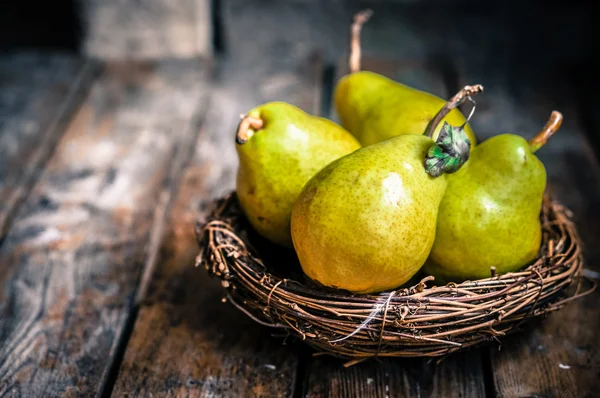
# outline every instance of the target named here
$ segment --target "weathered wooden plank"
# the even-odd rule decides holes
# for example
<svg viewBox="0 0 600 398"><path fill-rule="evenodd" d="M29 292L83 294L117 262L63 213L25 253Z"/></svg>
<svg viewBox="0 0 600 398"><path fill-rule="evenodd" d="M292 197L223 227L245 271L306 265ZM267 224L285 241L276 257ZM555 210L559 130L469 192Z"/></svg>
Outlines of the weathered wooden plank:
<svg viewBox="0 0 600 398"><path fill-rule="evenodd" d="M512 72L510 66L499 67L475 62L460 66L461 83L477 81L486 86L486 92L478 98L478 107L472 121L473 128L483 137L506 132L521 133L529 139L539 130L553 109L560 110L564 115L563 128L536 154L544 163L548 173L549 188L555 197L571 209L585 245L586 269L599 272L600 249L597 244L600 234L600 226L596 220L600 219L600 168L580 125L580 116L573 105L577 102L572 92L563 86L566 77L559 75L560 70L549 66L543 70L522 66ZM598 375L600 371L600 338L596 332L600 326L600 292L595 292L548 316L546 320L523 327L529 331L507 339L499 349L491 349L494 386L498 397L529 396L549 396L571 397L594 396L600 387Z"/></svg>
<svg viewBox="0 0 600 398"><path fill-rule="evenodd" d="M273 331L256 324L229 304L220 302L225 293L218 281L209 279L204 270L192 267L198 250L193 231L196 219L204 214L211 200L233 189L237 164L233 136L239 120L238 115L261 103L272 100L287 101L313 113L319 109L321 67L307 43L310 27L306 20L289 12L291 5L270 3L261 5L230 2L223 6L230 37L237 38L229 43L230 57L222 63L212 97L210 110L195 148L195 153L175 194L175 200L166 222L164 237L146 299L140 310L115 386L114 395L143 396L153 394L161 396L289 396L293 392L298 364L295 347L282 346L283 338L272 338ZM267 27L268 34L250 37L246 35L260 19ZM284 13L288 19L277 17Z"/></svg>
<svg viewBox="0 0 600 398"><path fill-rule="evenodd" d="M342 367L342 361L319 356L309 361L308 370L307 395L316 397L347 396L375 397L452 396L483 396L485 392L481 366L482 360L480 351L472 351L467 353L451 357L438 364L430 360L373 360L346 368ZM367 56L362 61L362 70L374 71L413 87L431 92L442 97L450 96L443 73L440 68L427 62L411 61L400 61L396 59ZM342 75L347 70L346 61L342 60L339 69Z"/></svg>
<svg viewBox="0 0 600 398"><path fill-rule="evenodd" d="M173 175L172 168L182 152L189 151L190 120L203 112L207 102L207 65L196 61L182 62L166 61L158 64L111 64L107 66L59 143L43 174L23 206L0 252L0 394L12 396L86 396L98 394L107 375L127 318L130 312L159 195Z"/></svg>
<svg viewBox="0 0 600 398"><path fill-rule="evenodd" d="M479 397L484 396L484 388L480 370L481 361L480 356L466 353L449 357L440 364L436 365L426 360L414 359L384 359L380 361L375 360L344 368L339 360L331 358L320 358L312 363L308 383L307 397L378 397L382 398L395 397Z"/></svg>
<svg viewBox="0 0 600 398"><path fill-rule="evenodd" d="M163 57L185 57L204 56L212 54L212 35L213 23L211 19L210 0L181 0L177 1L155 0L134 1L130 0L82 0L80 4L84 27L83 51L88 55L105 59L157 59Z"/></svg>
<svg viewBox="0 0 600 398"><path fill-rule="evenodd" d="M3 55L0 59L0 85L3 89L0 93L0 242L8 230L11 219L26 196L64 130L66 124L80 103L82 95L87 91L97 68L93 63L68 56L21 52Z"/></svg>

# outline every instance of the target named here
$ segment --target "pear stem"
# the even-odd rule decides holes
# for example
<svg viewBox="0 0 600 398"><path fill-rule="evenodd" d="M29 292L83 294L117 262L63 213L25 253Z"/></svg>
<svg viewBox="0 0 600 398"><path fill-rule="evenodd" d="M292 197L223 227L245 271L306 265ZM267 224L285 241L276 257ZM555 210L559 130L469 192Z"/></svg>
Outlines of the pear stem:
<svg viewBox="0 0 600 398"><path fill-rule="evenodd" d="M236 143L240 145L244 144L248 141L249 137L248 132L251 127L254 130L260 130L264 124L264 120L248 115L241 115L242 120L239 124L236 134Z"/></svg>
<svg viewBox="0 0 600 398"><path fill-rule="evenodd" d="M560 128L562 124L563 119L563 115L557 111L553 111L550 116L546 124L540 132L533 138L528 142L532 153L534 153L538 150L544 145L545 145L549 138L557 132Z"/></svg>
<svg viewBox="0 0 600 398"><path fill-rule="evenodd" d="M351 39L350 48L351 46L349 61L349 67L350 73L358 72L360 70L361 54L361 50L360 35L363 24L367 22L373 13L371 9L365 9L355 14L353 22L351 26Z"/></svg>
<svg viewBox="0 0 600 398"><path fill-rule="evenodd" d="M477 84L476 85L463 87L461 90L450 99L447 102L438 112L435 116L430 122L427 127L425 133L428 137L432 138L435 130L438 125L449 112L459 106L468 98L484 91L483 85Z"/></svg>

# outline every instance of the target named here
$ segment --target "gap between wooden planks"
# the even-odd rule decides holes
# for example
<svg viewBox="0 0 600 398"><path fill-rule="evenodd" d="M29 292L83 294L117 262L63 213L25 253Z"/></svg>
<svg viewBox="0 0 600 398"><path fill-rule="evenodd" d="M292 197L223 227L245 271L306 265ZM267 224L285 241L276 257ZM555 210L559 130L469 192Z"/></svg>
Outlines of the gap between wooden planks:
<svg viewBox="0 0 600 398"><path fill-rule="evenodd" d="M192 60L132 64L108 63L57 146L38 182L32 189L0 250L0 292L2 299L0 310L0 394L28 396L57 395L96 395L106 378L128 315L131 311L152 223L153 212L161 192L169 185L197 132L191 122L204 112L207 100L210 67L207 63Z"/></svg>

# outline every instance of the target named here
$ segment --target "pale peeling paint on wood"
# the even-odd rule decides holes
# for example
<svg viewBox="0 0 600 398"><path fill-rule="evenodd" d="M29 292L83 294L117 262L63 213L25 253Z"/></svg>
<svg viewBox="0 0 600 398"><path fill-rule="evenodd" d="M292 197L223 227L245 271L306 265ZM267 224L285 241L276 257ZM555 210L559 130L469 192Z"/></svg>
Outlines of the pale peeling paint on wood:
<svg viewBox="0 0 600 398"><path fill-rule="evenodd" d="M207 65L196 61L182 62L173 61L137 66L109 65L96 83L58 145L38 183L34 186L0 251L0 368L0 394L28 396L57 395L68 393L79 395L95 395L106 374L127 317L130 313L142 263L145 256L155 206L161 191L169 184L173 162L189 143L186 135L198 133L188 128L191 120L204 111L209 90Z"/></svg>
<svg viewBox="0 0 600 398"><path fill-rule="evenodd" d="M212 52L212 28L210 1L206 0L79 0L84 28L83 50L85 54L104 59L156 59L164 57L183 57L210 56Z"/></svg>

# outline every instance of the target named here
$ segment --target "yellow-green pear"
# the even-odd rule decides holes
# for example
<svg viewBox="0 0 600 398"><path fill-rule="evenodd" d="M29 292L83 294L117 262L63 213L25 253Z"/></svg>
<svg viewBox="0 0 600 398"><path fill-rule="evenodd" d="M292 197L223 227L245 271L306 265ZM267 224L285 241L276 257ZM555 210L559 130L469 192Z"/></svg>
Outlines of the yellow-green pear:
<svg viewBox="0 0 600 398"><path fill-rule="evenodd" d="M470 145L463 128L453 128L446 123L436 143L429 136L412 134L402 135L358 150L331 163L308 182L293 207L291 225L293 242L303 270L307 276L323 285L358 293L371 293L396 288L410 279L421 267L427 258L434 240L438 208L446 189L447 177L444 173L456 172L469 156Z"/></svg>
<svg viewBox="0 0 600 398"><path fill-rule="evenodd" d="M355 136L361 144L365 146L380 142L397 135L408 134L423 134L428 124L440 108L444 105L445 101L435 95L416 89L369 71L360 71L344 76L337 85L334 94L335 108L340 117L341 125ZM443 120L454 126L464 124L466 120L462 113L455 108ZM473 146L476 141L474 134L470 126L466 123L465 130ZM436 140L441 125L435 131L433 136Z"/></svg>
<svg viewBox="0 0 600 398"><path fill-rule="evenodd" d="M543 164L534 154L561 125L563 115L554 111L545 128L529 143L521 136L509 134L495 136L485 141L472 151L470 160L448 181L448 187L439 209L436 238L424 270L443 283L491 277L491 266L499 274L518 270L535 259L539 251L541 239L541 227L539 218L546 182L546 172Z"/></svg>
<svg viewBox="0 0 600 398"><path fill-rule="evenodd" d="M237 195L242 208L251 224L261 235L278 244L291 247L290 220L292 205L309 179L331 162L358 149L360 145L352 135L333 122L323 118L310 115L295 106L282 102L270 102L252 109L243 119L239 126L236 138L236 147L239 158L239 166L237 176Z"/></svg>
<svg viewBox="0 0 600 398"><path fill-rule="evenodd" d="M362 24L372 15L369 9L356 14L352 30L352 36L350 62L350 74L345 76L337 83L334 93L334 105L343 127L355 136L364 147L398 135L407 134L423 134L431 120L446 101L434 95L414 88L369 71L360 71L360 42L359 37ZM466 119L458 109L454 109L442 120L454 126L464 125ZM464 128L470 140L472 147L475 147L476 139L471 127L467 124ZM437 139L442 124L434 131L433 140Z"/></svg>

